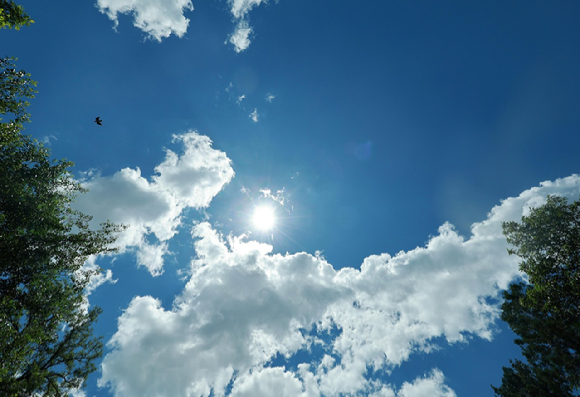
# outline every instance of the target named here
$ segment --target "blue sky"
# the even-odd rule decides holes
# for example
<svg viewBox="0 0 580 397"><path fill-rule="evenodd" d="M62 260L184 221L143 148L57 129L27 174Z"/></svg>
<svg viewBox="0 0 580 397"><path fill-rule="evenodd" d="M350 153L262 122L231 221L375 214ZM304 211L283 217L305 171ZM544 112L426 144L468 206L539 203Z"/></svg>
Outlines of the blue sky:
<svg viewBox="0 0 580 397"><path fill-rule="evenodd" d="M217 1L105 0L77 2L20 0L36 23L19 31L2 31L0 48L38 81L38 92L29 109L33 119L25 130L51 148L54 157L75 161L75 175L90 191L75 204L97 222L108 219L131 225L118 241L119 255L89 259L86 266L101 266L106 272L92 283L88 302L104 309L95 330L107 343L105 355L80 396L328 396L351 395L405 397L442 396L492 396L491 384L500 385L502 366L519 354L508 327L498 319L501 289L518 276L517 259L507 255L500 222L519 219L530 206L540 205L548 193L579 198L578 149L580 144L579 3L526 1L497 2L242 0ZM252 220L254 209L270 205L277 219L270 230L261 230Z"/></svg>

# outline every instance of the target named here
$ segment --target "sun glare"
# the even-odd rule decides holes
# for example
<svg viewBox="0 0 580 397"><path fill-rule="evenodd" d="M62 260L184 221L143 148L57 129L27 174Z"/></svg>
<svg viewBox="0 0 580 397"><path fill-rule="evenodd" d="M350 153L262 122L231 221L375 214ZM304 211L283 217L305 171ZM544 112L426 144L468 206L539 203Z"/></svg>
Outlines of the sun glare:
<svg viewBox="0 0 580 397"><path fill-rule="evenodd" d="M262 206L255 208L252 218L253 225L261 230L265 231L270 229L274 226L276 218L275 219L274 209L268 206Z"/></svg>

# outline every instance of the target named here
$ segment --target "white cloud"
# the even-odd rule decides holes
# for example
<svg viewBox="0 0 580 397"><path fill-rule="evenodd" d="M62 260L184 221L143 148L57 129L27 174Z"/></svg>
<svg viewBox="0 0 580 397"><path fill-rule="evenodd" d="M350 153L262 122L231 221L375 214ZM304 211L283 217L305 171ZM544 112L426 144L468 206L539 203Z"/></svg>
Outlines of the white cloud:
<svg viewBox="0 0 580 397"><path fill-rule="evenodd" d="M233 33L232 32L226 41L226 43L232 43L236 52L241 52L245 50L249 47L251 41L250 41L249 37L253 30L249 25L248 19L248 15L251 10L263 3L267 3L267 0L227 0L230 7L230 11L236 23L237 23Z"/></svg>
<svg viewBox="0 0 580 397"><path fill-rule="evenodd" d="M262 3L267 3L267 0L227 0L230 5L230 10L235 19L242 19L246 17L248 13L253 7L258 6Z"/></svg>
<svg viewBox="0 0 580 397"><path fill-rule="evenodd" d="M470 337L492 338L494 324L499 314L497 299L501 291L518 273L517 258L508 256L500 222L520 219L530 205L540 205L548 194L559 194L575 200L580 196L580 177L573 176L552 182L546 182L494 207L484 221L473 225L469 239L459 236L450 224L444 224L426 246L391 256L387 254L373 255L365 259L360 269L346 268L337 271L321 257L302 253L281 255L271 253L272 246L231 236L225 239L207 223L200 223L193 228L197 258L191 262L191 279L168 311L153 296L135 297L119 320L118 329L108 345L113 349L103 360L100 386L108 385L117 396L208 396L212 390L214 395L223 397L227 385L233 380L232 395L299 395L310 396L364 393L375 396L396 396L391 386L364 378L368 368L386 372L409 359L411 354L431 351L433 338L444 337L449 343L468 342ZM402 385L396 397L456 396L445 384L443 374L435 369L430 375ZM322 345L325 356L299 365L296 372L289 368L270 368L267 363L277 355L291 357L300 349L308 350L313 343ZM331 328L338 332L328 340Z"/></svg>
<svg viewBox="0 0 580 397"><path fill-rule="evenodd" d="M444 385L444 377L442 372L436 369L434 369L429 377L419 378L411 383L405 382L397 394L397 397L456 397L455 392Z"/></svg>
<svg viewBox="0 0 580 397"><path fill-rule="evenodd" d="M75 390L76 389L69 389L68 394L69 392L69 397L86 397L86 395L84 391L79 389Z"/></svg>
<svg viewBox="0 0 580 397"><path fill-rule="evenodd" d="M169 253L168 246L166 242L154 245L144 242L139 245L139 248L136 254L137 265L146 267L153 276L157 276L163 274L163 267L164 263L163 256Z"/></svg>
<svg viewBox="0 0 580 397"><path fill-rule="evenodd" d="M81 309L84 313L88 312L90 306L89 297L95 289L107 282L114 284L119 280L113 279L113 274L110 269L102 270L101 267L96 264L96 256L91 255L85 262L80 270L75 274L83 280L86 275L89 274L89 281L84 290L83 301L81 305ZM72 390L68 392L75 396L84 396L84 392L81 390Z"/></svg>
<svg viewBox="0 0 580 397"><path fill-rule="evenodd" d="M182 38L187 31L190 20L183 15L188 11L192 11L194 7L191 0L97 0L96 6L100 12L107 15L114 23L114 29L119 26L119 14L128 14L132 16L134 26L142 30L150 38L159 41L172 35ZM248 22L248 14L251 9L267 2L266 0L228 0L229 8L236 25L233 31L225 42L233 44L236 52L241 52L248 48L251 42L250 37L252 30Z"/></svg>
<svg viewBox="0 0 580 397"><path fill-rule="evenodd" d="M80 195L75 202L75 208L93 216L93 226L108 220L130 226L121 235L116 244L123 250L136 246L138 264L146 266L153 275L162 274L162 256L167 253L167 245L163 243L175 235L180 224L180 217L183 210L189 207L199 209L207 207L213 198L234 176L230 160L225 153L212 148L210 139L193 131L180 135L174 135L173 140L182 144L183 151L179 154L167 149L165 160L155 167L155 174L150 181L143 177L139 168L124 168L110 177L87 172L81 184L89 190L87 194ZM147 242L146 235L152 235L162 243L153 246Z"/></svg>
<svg viewBox="0 0 580 397"><path fill-rule="evenodd" d="M241 377L237 378L233 386L231 397L272 397L274 390L276 396L285 397L298 397L304 395L302 392L302 382L291 373L286 371L280 367L268 368L259 369L250 373L244 373Z"/></svg>
<svg viewBox="0 0 580 397"><path fill-rule="evenodd" d="M274 101L272 100L275 99L275 96L269 93L268 93L265 98L266 101L270 102Z"/></svg>
<svg viewBox="0 0 580 397"><path fill-rule="evenodd" d="M264 188L259 190L259 191L265 198L269 198L283 206L285 205L285 201L286 201L285 197L286 193L285 189L277 190L275 196L270 189Z"/></svg>
<svg viewBox="0 0 580 397"><path fill-rule="evenodd" d="M186 33L190 19L185 18L184 12L193 10L193 3L189 0L98 0L97 7L101 13L106 14L118 27L118 14L131 14L134 18L134 26L146 33L149 37L158 41L168 37L172 34L181 37Z"/></svg>
<svg viewBox="0 0 580 397"><path fill-rule="evenodd" d="M252 29L246 20L242 20L238 22L234 31L228 38L227 42L233 44L236 52L241 52L248 48L251 42L250 37L251 32L252 34Z"/></svg>
<svg viewBox="0 0 580 397"><path fill-rule="evenodd" d="M118 281L112 278L112 270L108 269L107 270L92 277L91 278L85 290L85 294L87 297L97 288L101 285L107 282L114 283ZM100 268L96 263L96 256L90 256L87 261L83 264L82 271L93 272L99 270Z"/></svg>
<svg viewBox="0 0 580 397"><path fill-rule="evenodd" d="M118 242L121 247L139 245L142 240L142 235L147 232L153 232L159 240L166 240L173 236L179 223L178 217L181 211L174 197L166 190L160 189L142 176L140 169L125 168L110 176L95 175L81 184L88 189L88 193L79 196L75 203L75 208L85 213L93 215L93 224L101 223L108 219L114 222L129 225L128 229L124 232Z"/></svg>
<svg viewBox="0 0 580 397"><path fill-rule="evenodd" d="M277 352L290 355L309 341L299 331L300 324L312 324L322 317L329 304L349 292L331 282L335 273L330 265L307 254L299 254L286 256L270 255L271 246L231 237L227 244L206 222L194 227L195 247L199 259L193 260L191 268L191 278L180 297L174 302L173 310L165 311L153 297L136 297L119 320L119 329L109 344L115 349L104 359L101 385L109 382L118 395L133 396L165 395L169 396L196 395L208 395L211 387L216 395L221 395L231 376L232 369L244 374L254 367L261 367ZM144 387L140 379L155 378ZM160 377L160 373L165 373L169 365L171 369L166 376Z"/></svg>
<svg viewBox="0 0 580 397"><path fill-rule="evenodd" d="M245 95L241 95L241 97L240 95L236 101L236 102L239 106L244 99L245 99Z"/></svg>
<svg viewBox="0 0 580 397"><path fill-rule="evenodd" d="M173 136L173 142L182 142L185 150L180 156L168 149L165 161L158 165L155 169L157 175L153 176L153 184L171 193L179 204L190 207L203 208L208 206L213 198L234 176L234 172L231 166L231 161L224 152L211 148L212 140L208 137L192 132L185 134Z"/></svg>
<svg viewBox="0 0 580 397"><path fill-rule="evenodd" d="M249 115L249 118L255 123L257 123L259 120L259 115L256 108L255 108L253 112Z"/></svg>

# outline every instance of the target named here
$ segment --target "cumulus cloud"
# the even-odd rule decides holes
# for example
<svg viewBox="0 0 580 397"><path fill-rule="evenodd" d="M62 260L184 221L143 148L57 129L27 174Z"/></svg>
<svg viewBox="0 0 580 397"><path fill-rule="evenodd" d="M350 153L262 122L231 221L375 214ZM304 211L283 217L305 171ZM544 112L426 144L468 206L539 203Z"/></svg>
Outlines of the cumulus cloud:
<svg viewBox="0 0 580 397"><path fill-rule="evenodd" d="M250 36L252 32L252 29L249 24L246 20L242 20L238 22L234 32L230 35L226 41L234 45L234 50L239 53L247 49L251 43Z"/></svg>
<svg viewBox="0 0 580 397"><path fill-rule="evenodd" d="M444 385L444 377L442 372L436 369L427 377L417 379L411 383L405 382L396 397L456 397L455 392Z"/></svg>
<svg viewBox="0 0 580 397"><path fill-rule="evenodd" d="M273 392L277 391L276 396L285 397L298 397L304 395L302 392L302 382L296 376L280 367L268 368L259 369L251 373L245 373L235 381L231 396L234 397L271 397Z"/></svg>
<svg viewBox="0 0 580 397"><path fill-rule="evenodd" d="M151 297L136 297L119 320L119 329L109 344L115 349L104 359L101 385L109 383L117 395L130 396L164 395L177 396L190 394L207 396L213 387L215 395L222 395L234 371L245 373L255 366L262 366L277 353L291 355L309 341L301 332L299 327L317 322L330 304L350 292L332 282L335 272L329 264L307 254L283 256L270 254L272 246L251 241L246 242L239 238L230 238L227 242L207 223L201 223L194 228L195 246L198 258L191 263L191 278L180 297L174 303L172 311L163 310L159 301ZM248 376L238 382L241 394L253 381ZM151 377L159 380L144 387L139 379ZM169 362L172 368L169 377L152 376L164 372ZM149 364L127 366L127 360ZM268 374L270 380L276 374ZM153 351L156 359L151 361Z"/></svg>
<svg viewBox="0 0 580 397"><path fill-rule="evenodd" d="M137 265L146 267L153 276L162 275L164 262L163 257L169 253L167 243L165 242L158 244L150 244L143 242L139 247L136 255Z"/></svg>
<svg viewBox="0 0 580 397"><path fill-rule="evenodd" d="M174 0L170 1L162 0L98 0L97 7L101 13L105 14L115 23L115 29L118 25L118 14L129 14L133 16L134 20L134 26L146 33L149 37L158 41L168 37L172 34L181 37L186 33L190 19L185 18L184 12L193 10L193 3L189 0Z"/></svg>
<svg viewBox="0 0 580 397"><path fill-rule="evenodd" d="M165 242L176 234L182 211L187 208L201 209L207 207L213 198L234 176L231 160L222 152L213 148L210 139L193 131L179 135L174 135L173 142L182 144L182 151L179 155L167 148L165 160L155 167L155 174L149 180L142 176L140 169L125 168L110 176L105 176L92 172L87 173L81 181L83 186L88 189L88 193L79 196L75 204L75 208L85 213L93 215L93 226L108 220L128 226L117 242L122 251L132 247L137 248L137 263L146 267L154 275L161 275L163 265L162 256L168 253ZM150 244L146 238L151 235L158 240L160 244Z"/></svg>
<svg viewBox="0 0 580 397"><path fill-rule="evenodd" d="M224 152L212 148L212 142L210 138L193 132L173 136L173 142L182 142L184 150L180 156L170 150L166 150L166 159L155 168L156 175L152 179L154 184L161 190L168 191L177 201L181 205L196 208L203 208L208 206L213 198L234 176L234 172L231 166L231 161Z"/></svg>
<svg viewBox="0 0 580 397"><path fill-rule="evenodd" d="M519 220L529 207L541 205L549 193L577 199L580 194L580 177L572 176L552 182L546 182L494 207L484 221L473 224L469 238L461 237L450 224L444 224L425 246L404 252L368 256L359 269L347 268L337 270L322 257L304 253L273 255L271 246L235 236L224 237L207 223L195 225L192 231L197 257L191 261L189 282L170 309L164 309L160 301L151 296L135 297L118 321L118 329L109 343L111 351L103 360L100 386L110 388L116 396L223 396L229 386L233 396L265 396L274 395L313 396L363 393L370 396L411 397L433 396L452 397L456 394L445 385L443 373L435 368L429 375L403 384L399 390L365 376L369 369L387 374L394 366L402 365L415 353L433 351L435 338L443 337L448 343L467 342L474 337L493 339L494 322L498 319L500 292L519 274L517 258L508 256L501 226L502 221ZM324 353L294 367L271 366L273 358L298 358L297 352L310 351L313 345L321 347Z"/></svg>

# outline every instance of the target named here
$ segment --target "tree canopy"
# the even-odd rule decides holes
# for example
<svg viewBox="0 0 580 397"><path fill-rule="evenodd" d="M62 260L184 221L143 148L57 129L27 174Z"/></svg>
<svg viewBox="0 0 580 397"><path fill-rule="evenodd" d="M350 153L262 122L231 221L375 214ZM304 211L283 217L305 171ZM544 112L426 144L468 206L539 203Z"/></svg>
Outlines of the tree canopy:
<svg viewBox="0 0 580 397"><path fill-rule="evenodd" d="M515 247L508 252L521 257L520 268L528 277L528 282L521 281L510 285L509 290L504 292L505 301L502 305L502 317L519 337L514 342L521 347L526 363L519 360L511 361L511 367L503 369L502 385L497 388L492 386L497 396L507 397L516 396L560 397L577 396L580 389L580 293L580 201L569 204L565 198L550 195L545 204L537 208L531 209L529 215L522 217L521 222L507 222L503 224L503 230L509 244Z"/></svg>
<svg viewBox="0 0 580 397"><path fill-rule="evenodd" d="M11 135L14 135L16 130L19 131L22 129L22 123L29 121L29 115L26 110L29 105L28 99L33 98L36 92L34 88L38 84L31 79L29 74L21 70L16 70L15 65L16 58L5 57L0 59L0 114L5 115L12 115L13 121L16 125L9 123L3 127L11 126L10 130L14 130ZM3 128L3 135L8 133Z"/></svg>
<svg viewBox="0 0 580 397"><path fill-rule="evenodd" d="M73 178L69 170L73 163L63 160L51 160L49 151L39 143L23 133L23 122L30 120L26 111L27 99L33 97L35 84L25 72L16 70L13 59L5 58L0 61L0 113L11 114L15 119L0 123L0 396L28 396L38 393L45 396L65 396L69 390L81 387L95 367L94 360L102 355L102 340L93 335L93 324L101 310L96 307L88 309L84 292L91 276L99 272L84 270L83 265L88 257L113 251L112 245L120 228L110 223L104 223L99 231L90 230L88 225L91 217L74 210L71 205L77 195L85 191Z"/></svg>
<svg viewBox="0 0 580 397"><path fill-rule="evenodd" d="M24 12L23 7L16 4L11 0L0 0L0 28L6 28L19 30L21 26L25 25L28 26L35 22Z"/></svg>

